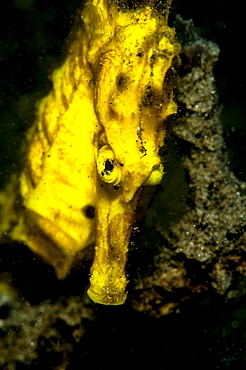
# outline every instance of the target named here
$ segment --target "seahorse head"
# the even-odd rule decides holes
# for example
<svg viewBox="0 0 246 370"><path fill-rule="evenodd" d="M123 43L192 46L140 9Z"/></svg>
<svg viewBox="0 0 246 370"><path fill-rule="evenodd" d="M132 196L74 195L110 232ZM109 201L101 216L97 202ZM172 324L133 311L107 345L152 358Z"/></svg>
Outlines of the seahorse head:
<svg viewBox="0 0 246 370"><path fill-rule="evenodd" d="M167 119L176 111L176 105L173 100L172 68L174 58L178 55L180 48L175 39L174 30L167 26L167 17L159 14L147 5L135 11L118 9L115 4L105 7L104 2L98 1L88 4L83 15L83 19L90 38L89 43L88 61L93 71L95 90L95 110L102 128L95 140L95 152L98 174L97 209L97 236L95 260L92 269L91 286L88 294L97 302L107 304L121 304L125 299L126 279L124 273L126 253L138 200L143 186L160 184L163 173L163 164L158 152L164 142Z"/></svg>

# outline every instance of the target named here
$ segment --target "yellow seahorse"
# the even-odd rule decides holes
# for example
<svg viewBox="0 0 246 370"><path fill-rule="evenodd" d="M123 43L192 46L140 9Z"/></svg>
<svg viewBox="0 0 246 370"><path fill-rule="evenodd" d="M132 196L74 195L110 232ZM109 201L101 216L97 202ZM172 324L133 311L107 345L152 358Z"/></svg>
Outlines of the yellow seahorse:
<svg viewBox="0 0 246 370"><path fill-rule="evenodd" d="M163 165L158 152L164 141L167 118L176 111L173 95L172 73L174 58L180 53L180 46L175 39L175 31L167 26L168 10L160 15L152 6L144 5L132 10L119 6L117 2L106 0L91 0L86 3L64 64L52 74L53 90L40 102L36 121L27 134L26 162L20 177L14 185L16 189L13 194L13 184L9 184L5 192L1 193L2 215L1 234L15 241L21 241L55 267L58 278L66 278L73 264L82 258L88 246L95 245L95 254L88 293L95 302L107 305L116 305L124 303L126 296L126 283L125 268L128 245L137 207L143 187L160 183L163 175Z"/></svg>

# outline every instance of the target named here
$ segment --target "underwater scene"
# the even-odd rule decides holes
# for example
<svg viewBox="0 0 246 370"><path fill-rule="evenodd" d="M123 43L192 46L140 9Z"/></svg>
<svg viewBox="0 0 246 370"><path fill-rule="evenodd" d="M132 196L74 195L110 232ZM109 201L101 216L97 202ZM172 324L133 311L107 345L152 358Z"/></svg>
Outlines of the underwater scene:
<svg viewBox="0 0 246 370"><path fill-rule="evenodd" d="M206 367L213 369L246 369L246 125L245 96L246 70L243 58L243 5L242 1L146 0L94 0L82 1L10 0L1 14L0 33L0 335L0 369L83 369L148 368L171 370L186 365L191 369Z"/></svg>

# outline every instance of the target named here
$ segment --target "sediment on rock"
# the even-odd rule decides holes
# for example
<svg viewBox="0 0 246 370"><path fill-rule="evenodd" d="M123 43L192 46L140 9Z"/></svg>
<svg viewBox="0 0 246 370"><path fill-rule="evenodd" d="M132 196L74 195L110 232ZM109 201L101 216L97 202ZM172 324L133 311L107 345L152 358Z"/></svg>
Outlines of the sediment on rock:
<svg viewBox="0 0 246 370"><path fill-rule="evenodd" d="M177 86L180 111L173 123L173 138L181 155L183 169L176 175L178 184L173 192L180 186L187 186L188 190L183 196L184 211L179 220L169 221L169 227L163 222L160 215L154 227L161 239L158 252L154 259L154 274L145 275L137 278L135 288L140 296L137 300L133 299L135 308L157 316L169 313L183 300L188 299L192 294L207 290L229 298L237 294L234 278L245 274L246 268L245 250L246 232L245 209L246 205L245 184L237 179L227 166L227 157L223 138L222 125L220 121L221 108L218 103L218 99L213 72L213 67L218 58L219 50L217 45L201 38L194 33L190 22L181 21L186 29L186 35L188 42L183 45L182 62L179 73ZM156 196L155 204L162 204L164 198L168 203L164 193L167 187L163 178L164 190ZM182 183L182 170L187 184ZM174 171L171 163L168 170ZM155 210L158 214L158 205Z"/></svg>

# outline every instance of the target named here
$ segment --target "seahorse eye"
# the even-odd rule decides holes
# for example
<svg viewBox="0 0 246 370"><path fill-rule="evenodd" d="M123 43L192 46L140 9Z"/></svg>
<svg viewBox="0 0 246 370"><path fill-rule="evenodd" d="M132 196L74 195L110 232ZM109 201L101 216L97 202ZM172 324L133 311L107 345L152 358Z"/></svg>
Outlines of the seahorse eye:
<svg viewBox="0 0 246 370"><path fill-rule="evenodd" d="M114 163L108 159L107 159L104 164L105 170L107 174L111 174L109 173L112 172L114 168Z"/></svg>
<svg viewBox="0 0 246 370"><path fill-rule="evenodd" d="M115 186L119 184L121 180L121 171L120 164L115 160L115 156L113 151L109 145L104 145L99 151L97 161L97 166L98 172L102 180L107 183L111 184Z"/></svg>

